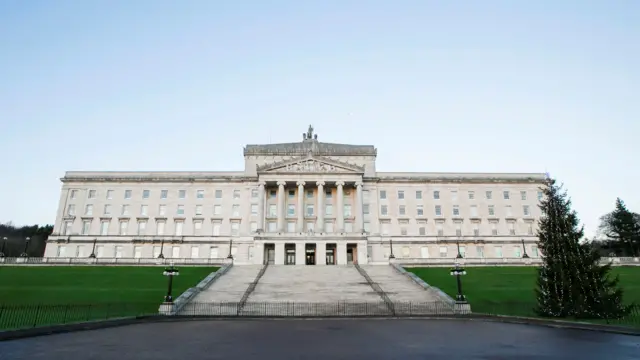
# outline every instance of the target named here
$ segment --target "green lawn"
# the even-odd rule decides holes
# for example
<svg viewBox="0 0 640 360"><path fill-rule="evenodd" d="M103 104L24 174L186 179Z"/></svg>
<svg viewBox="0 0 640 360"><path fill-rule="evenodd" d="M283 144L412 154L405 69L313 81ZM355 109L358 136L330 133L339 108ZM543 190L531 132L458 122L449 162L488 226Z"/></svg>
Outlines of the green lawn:
<svg viewBox="0 0 640 360"><path fill-rule="evenodd" d="M473 312L506 315L534 316L532 309L535 305L536 267L467 267L467 275L462 276L462 284L463 292L471 305ZM457 285L454 277L449 274L450 269L441 267L419 268L413 268L407 267L406 270L414 273L429 284L439 288L454 298L457 293ZM640 267L613 267L612 274L620 276L620 284L624 290L624 300L628 303L634 302L640 305ZM636 314L632 322L640 324L640 314Z"/></svg>
<svg viewBox="0 0 640 360"><path fill-rule="evenodd" d="M0 329L89 320L143 314L156 313L167 289L167 277L162 275L164 267L138 267L74 266L64 267L50 266L0 266ZM173 294L175 299L187 289L194 286L212 272L216 271L217 267L181 267L179 276L175 277L173 283Z"/></svg>

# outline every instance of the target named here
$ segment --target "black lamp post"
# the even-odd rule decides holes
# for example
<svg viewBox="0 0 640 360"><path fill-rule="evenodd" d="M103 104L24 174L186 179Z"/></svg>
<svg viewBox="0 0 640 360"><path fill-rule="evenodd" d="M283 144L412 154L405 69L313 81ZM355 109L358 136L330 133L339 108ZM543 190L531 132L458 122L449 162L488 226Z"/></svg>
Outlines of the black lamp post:
<svg viewBox="0 0 640 360"><path fill-rule="evenodd" d="M389 259L394 259L395 257L393 251L393 244L392 239L389 240L390 244L390 254Z"/></svg>
<svg viewBox="0 0 640 360"><path fill-rule="evenodd" d="M90 255L89 254L89 258L96 258L95 250L96 246L97 238L94 238L92 249L92 251Z"/></svg>
<svg viewBox="0 0 640 360"><path fill-rule="evenodd" d="M522 242L523 252L522 258L529 258L528 254L527 254L525 245L524 240L525 239L521 239Z"/></svg>
<svg viewBox="0 0 640 360"><path fill-rule="evenodd" d="M460 241L456 240L457 250L457 254L456 258L458 259L463 258L462 253L461 255L459 242Z"/></svg>
<svg viewBox="0 0 640 360"><path fill-rule="evenodd" d="M31 240L30 237L26 237L25 246L23 251L21 255L19 256L24 257L28 257L28 255L27 251L30 240Z"/></svg>
<svg viewBox="0 0 640 360"><path fill-rule="evenodd" d="M7 237L3 237L2 247L0 249L0 258L6 257L5 256L4 252L6 243L8 239Z"/></svg>
<svg viewBox="0 0 640 360"><path fill-rule="evenodd" d="M232 250L232 239L230 239L229 242L229 252L227 258L229 259L233 259Z"/></svg>
<svg viewBox="0 0 640 360"><path fill-rule="evenodd" d="M164 242L164 238L162 238L161 243L161 248L159 256L158 254L158 259L164 259L163 250Z"/></svg>
<svg viewBox="0 0 640 360"><path fill-rule="evenodd" d="M451 269L450 273L452 276L456 276L457 285L457 289L458 293L456 297L456 301L461 302L465 302L466 300L465 296L463 294L462 289L461 276L466 275L466 270L458 265L460 264L456 263L454 268L452 269Z"/></svg>
<svg viewBox="0 0 640 360"><path fill-rule="evenodd" d="M168 287L167 294L165 297L164 302L167 303L173 303L172 291L172 287L173 277L179 275L179 270L174 267L173 263L171 263L170 267L165 269L163 273L163 275L168 277Z"/></svg>

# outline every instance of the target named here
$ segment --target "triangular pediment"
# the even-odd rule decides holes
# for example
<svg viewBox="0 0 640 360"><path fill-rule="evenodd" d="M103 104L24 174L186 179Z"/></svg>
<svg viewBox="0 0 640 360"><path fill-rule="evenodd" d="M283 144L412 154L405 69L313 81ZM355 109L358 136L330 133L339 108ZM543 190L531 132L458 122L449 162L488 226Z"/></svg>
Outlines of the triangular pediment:
<svg viewBox="0 0 640 360"><path fill-rule="evenodd" d="M263 173L361 173L365 172L363 167L353 164L346 163L318 156L310 155L275 163L262 165L263 166L257 166L257 171Z"/></svg>

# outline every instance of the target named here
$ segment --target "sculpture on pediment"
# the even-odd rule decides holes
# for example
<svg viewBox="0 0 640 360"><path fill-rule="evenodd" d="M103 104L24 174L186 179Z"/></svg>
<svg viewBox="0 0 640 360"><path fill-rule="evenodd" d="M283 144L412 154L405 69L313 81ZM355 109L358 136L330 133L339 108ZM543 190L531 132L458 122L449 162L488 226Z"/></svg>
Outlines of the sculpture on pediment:
<svg viewBox="0 0 640 360"><path fill-rule="evenodd" d="M286 171L295 172L333 172L337 170L335 166L328 164L321 163L313 160L306 160L308 161L303 161L291 164L286 165L285 168Z"/></svg>

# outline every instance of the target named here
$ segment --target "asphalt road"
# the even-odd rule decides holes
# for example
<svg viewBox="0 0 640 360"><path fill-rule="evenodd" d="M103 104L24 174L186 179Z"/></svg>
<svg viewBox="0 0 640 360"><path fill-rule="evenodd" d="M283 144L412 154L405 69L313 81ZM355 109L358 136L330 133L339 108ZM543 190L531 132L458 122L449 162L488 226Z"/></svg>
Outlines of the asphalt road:
<svg viewBox="0 0 640 360"><path fill-rule="evenodd" d="M121 327L54 335L0 342L0 359L65 359L171 360L182 359L259 359L263 360L304 359L442 359L523 360L542 359L619 360L640 358L640 337L534 326L475 321L445 320L340 320L212 320L140 324Z"/></svg>

